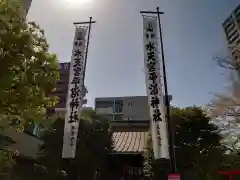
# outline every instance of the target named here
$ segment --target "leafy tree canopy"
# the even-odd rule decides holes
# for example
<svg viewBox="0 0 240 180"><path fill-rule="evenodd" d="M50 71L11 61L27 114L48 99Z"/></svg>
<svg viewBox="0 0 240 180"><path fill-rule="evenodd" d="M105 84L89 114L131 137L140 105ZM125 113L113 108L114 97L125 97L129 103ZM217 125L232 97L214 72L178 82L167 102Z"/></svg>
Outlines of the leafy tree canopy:
<svg viewBox="0 0 240 180"><path fill-rule="evenodd" d="M95 111L87 110L82 113L82 119L79 125L77 145L76 156L73 163L76 170L77 175L85 179L91 179L93 174L98 170L103 172L106 167L106 163L107 154L111 151L112 147L110 128L109 121L106 119L96 114ZM61 158L62 153L62 149L64 128L64 120L59 118L53 125L42 137L45 143L41 148L42 156L40 159L41 162L47 166L56 169L66 170L65 171L70 173L69 164Z"/></svg>
<svg viewBox="0 0 240 180"><path fill-rule="evenodd" d="M173 107L171 109L171 120L174 124L175 138L175 146L177 166L177 170L182 173L193 179L204 179L211 174L212 176L216 173L220 163L221 159L222 149L220 141L221 141L221 137L218 133L217 127L209 122L210 120L203 112L200 108L196 107L179 108ZM153 164L153 156L151 144L151 139L149 139L149 146L146 150L145 155L145 160L144 171L147 177L152 177L152 172L154 171Z"/></svg>
<svg viewBox="0 0 240 180"><path fill-rule="evenodd" d="M48 50L49 46L44 36L44 32L35 22L26 22L23 11L17 1L11 0L0 0L0 64L1 62L0 71L0 127L13 126L17 129L22 130L25 124L31 123L33 121L39 121L43 119L46 110L45 109L53 106L56 102L56 98L52 97L47 97L48 93L54 90L56 82L59 76L59 64L56 55L49 53Z"/></svg>
<svg viewBox="0 0 240 180"><path fill-rule="evenodd" d="M15 163L14 156L15 154L12 152L6 152L1 150L0 153L0 178L2 174L3 176L7 174L8 174L9 171Z"/></svg>

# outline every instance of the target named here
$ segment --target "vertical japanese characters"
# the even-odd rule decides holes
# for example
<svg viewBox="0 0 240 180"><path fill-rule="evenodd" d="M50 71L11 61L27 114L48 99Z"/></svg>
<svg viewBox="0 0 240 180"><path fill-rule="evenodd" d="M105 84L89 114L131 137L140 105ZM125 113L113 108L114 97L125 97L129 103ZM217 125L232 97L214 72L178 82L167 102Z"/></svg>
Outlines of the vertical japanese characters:
<svg viewBox="0 0 240 180"><path fill-rule="evenodd" d="M166 128L165 114L165 110L164 99L163 101L164 95L162 89L160 65L159 61L158 50L159 47L157 41L158 40L157 35L157 18L149 17L144 17L144 41L145 67L146 83L149 102L150 113L151 119L151 128L152 132L153 144L154 155L156 159L163 158L169 158L168 149L168 144Z"/></svg>
<svg viewBox="0 0 240 180"><path fill-rule="evenodd" d="M63 149L62 157L65 158L74 158L75 156L77 138L79 121L79 111L82 106L83 102L83 96L84 80L85 66L84 68L85 62L85 49L87 29L86 27L77 27L76 30L73 47L72 57L70 65L69 83L68 88L68 92L66 110L67 110L65 118L65 121Z"/></svg>

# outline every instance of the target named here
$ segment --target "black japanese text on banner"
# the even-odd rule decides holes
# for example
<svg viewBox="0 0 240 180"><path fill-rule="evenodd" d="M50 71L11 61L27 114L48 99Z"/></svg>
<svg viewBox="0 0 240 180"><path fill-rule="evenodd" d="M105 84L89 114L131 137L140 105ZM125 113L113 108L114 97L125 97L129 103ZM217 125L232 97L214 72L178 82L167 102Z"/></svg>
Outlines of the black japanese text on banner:
<svg viewBox="0 0 240 180"><path fill-rule="evenodd" d="M67 100L66 108L65 123L64 131L63 144L62 158L74 158L75 156L76 147L78 130L79 122L79 111L82 106L83 102L84 81L83 76L84 78L85 69L84 64L85 66L85 53L86 45L87 27L77 27L75 33L74 41L73 44L73 48L70 66L69 80Z"/></svg>
<svg viewBox="0 0 240 180"><path fill-rule="evenodd" d="M164 96L161 77L162 73L161 72L159 54L158 56L159 48L157 35L158 33L157 22L157 18L144 16L143 21L143 27L144 49L144 65L145 71L146 85L150 111L151 123L151 131L153 143L153 148L155 160L156 159L164 158L169 159L169 151L168 142L167 127L165 115L165 109Z"/></svg>

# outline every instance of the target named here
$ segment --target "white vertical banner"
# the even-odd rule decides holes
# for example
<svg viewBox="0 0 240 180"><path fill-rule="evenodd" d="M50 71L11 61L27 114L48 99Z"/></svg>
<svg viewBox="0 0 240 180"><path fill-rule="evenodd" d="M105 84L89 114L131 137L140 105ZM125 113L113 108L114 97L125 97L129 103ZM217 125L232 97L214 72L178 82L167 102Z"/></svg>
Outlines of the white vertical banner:
<svg viewBox="0 0 240 180"><path fill-rule="evenodd" d="M73 45L72 57L71 57L69 77L68 93L67 98L65 121L63 144L62 158L74 158L76 149L77 141L78 129L79 125L80 109L83 104L84 79L85 67L85 59L86 39L88 27L76 27L75 35Z"/></svg>
<svg viewBox="0 0 240 180"><path fill-rule="evenodd" d="M156 160L157 159L164 158L169 159L169 148L167 128L167 124L165 114L165 108L163 88L162 79L162 75L159 55L160 49L158 41L159 41L158 35L159 33L157 25L158 25L157 21L157 17L151 17L143 16L143 22L144 56L144 60L145 76L147 92L148 97L149 109L151 121L151 130L153 145L154 156Z"/></svg>

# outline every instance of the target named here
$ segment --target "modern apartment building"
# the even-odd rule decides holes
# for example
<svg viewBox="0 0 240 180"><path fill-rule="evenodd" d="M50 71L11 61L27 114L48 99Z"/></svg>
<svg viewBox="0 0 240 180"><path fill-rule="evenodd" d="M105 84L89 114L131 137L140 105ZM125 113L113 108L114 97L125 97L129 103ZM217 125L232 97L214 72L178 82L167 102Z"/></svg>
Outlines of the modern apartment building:
<svg viewBox="0 0 240 180"><path fill-rule="evenodd" d="M148 97L146 96L132 96L126 97L128 96L124 97L100 97L95 99L95 109L97 113L106 115L110 120L117 121L127 120L130 121L149 121L150 119L148 101ZM169 96L169 100L171 100L173 96Z"/></svg>
<svg viewBox="0 0 240 180"><path fill-rule="evenodd" d="M33 0L20 0L20 1L22 5L24 10L25 10L26 14L27 14L31 5L32 1Z"/></svg>
<svg viewBox="0 0 240 180"><path fill-rule="evenodd" d="M240 3L233 11L229 17L224 21L223 26L224 31L226 35L227 40L230 47L232 46L239 45L240 45ZM234 59L236 59L240 57L236 57L236 54L232 53Z"/></svg>
<svg viewBox="0 0 240 180"><path fill-rule="evenodd" d="M66 62L68 63L60 63L60 77L59 81L58 81L56 86L56 90L50 94L48 95L53 96L57 96L59 98L59 102L55 107L55 112L64 111L65 111L66 105L67 96L69 80L70 64L70 62ZM84 85L83 93L83 97L85 97L87 90L85 86ZM86 98L84 101L84 104L88 103L87 102Z"/></svg>

